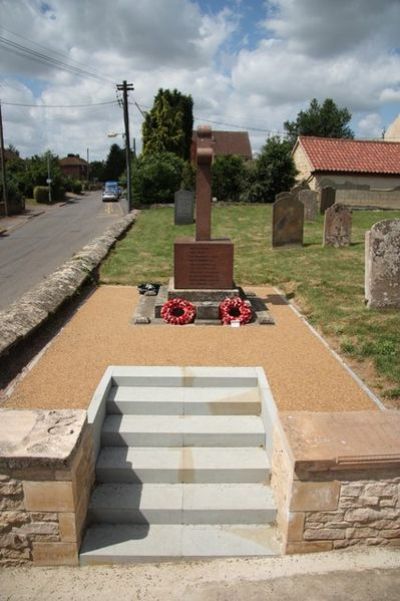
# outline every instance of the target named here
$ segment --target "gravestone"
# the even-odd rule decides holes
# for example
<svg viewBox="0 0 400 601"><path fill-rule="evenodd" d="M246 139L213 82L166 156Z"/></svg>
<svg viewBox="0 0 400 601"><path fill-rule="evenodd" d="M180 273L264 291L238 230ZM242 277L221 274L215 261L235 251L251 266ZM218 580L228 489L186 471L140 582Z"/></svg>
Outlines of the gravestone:
<svg viewBox="0 0 400 601"><path fill-rule="evenodd" d="M288 191L284 191L279 193L275 196L275 202L280 199L282 198L286 198L287 195L292 193Z"/></svg>
<svg viewBox="0 0 400 601"><path fill-rule="evenodd" d="M323 187L320 192L320 214L324 214L327 209L335 203L336 192L335 188L331 187Z"/></svg>
<svg viewBox="0 0 400 601"><path fill-rule="evenodd" d="M213 157L213 149L212 132L210 126L200 126L197 131L197 149L196 194L196 239L188 238L176 239L174 247L174 289L205 290L233 289L233 243L228 239L211 239L211 165Z"/></svg>
<svg viewBox="0 0 400 601"><path fill-rule="evenodd" d="M301 245L303 244L304 210L304 205L290 193L278 195L273 205L272 243L273 247Z"/></svg>
<svg viewBox="0 0 400 601"><path fill-rule="evenodd" d="M372 226L371 230L366 232L365 241L365 296L368 308L400 308L400 219L393 220L384 220L377 223Z"/></svg>
<svg viewBox="0 0 400 601"><path fill-rule="evenodd" d="M303 203L304 207L304 217L305 221L315 221L317 217L318 211L318 196L317 192L311 190L303 189L298 192L298 200Z"/></svg>
<svg viewBox="0 0 400 601"><path fill-rule="evenodd" d="M176 191L174 197L174 221L175 225L181 225L192 224L194 220L194 192L190 190L185 190L181 189Z"/></svg>
<svg viewBox="0 0 400 601"><path fill-rule="evenodd" d="M323 245L326 246L332 246L337 248L351 245L351 240L352 216L351 210L347 206L339 204L334 204L326 210L324 222Z"/></svg>

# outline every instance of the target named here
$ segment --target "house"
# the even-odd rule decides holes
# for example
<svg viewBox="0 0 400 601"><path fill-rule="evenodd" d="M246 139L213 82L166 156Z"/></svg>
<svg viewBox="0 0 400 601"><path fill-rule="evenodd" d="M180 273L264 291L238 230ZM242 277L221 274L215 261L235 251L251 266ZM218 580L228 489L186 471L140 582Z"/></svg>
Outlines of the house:
<svg viewBox="0 0 400 601"><path fill-rule="evenodd" d="M59 160L60 167L63 175L71 177L77 179L82 180L87 178L88 168L88 163L84 159L80 158L79 154L68 154L67 157L63 158Z"/></svg>
<svg viewBox="0 0 400 601"><path fill-rule="evenodd" d="M298 172L297 180L307 183L311 189L318 190L326 186L333 186L336 190L336 201L352 205L369 206L375 206L385 208L400 208L400 142L373 141L327 138L307 136L299 136L293 149L292 154Z"/></svg>
<svg viewBox="0 0 400 601"><path fill-rule="evenodd" d="M252 160L252 152L248 132L244 131L224 131L212 130L212 136L214 156L237 155L241 156L245 160ZM191 162L196 163L196 157L197 131L194 131L192 136L191 155Z"/></svg>

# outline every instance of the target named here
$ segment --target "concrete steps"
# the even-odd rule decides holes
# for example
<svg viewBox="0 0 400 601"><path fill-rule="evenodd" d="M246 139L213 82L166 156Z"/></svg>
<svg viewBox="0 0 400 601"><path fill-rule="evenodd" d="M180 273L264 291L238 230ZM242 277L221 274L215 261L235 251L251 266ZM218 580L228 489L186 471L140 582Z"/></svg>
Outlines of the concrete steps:
<svg viewBox="0 0 400 601"><path fill-rule="evenodd" d="M81 565L171 561L171 559L206 559L230 557L260 557L275 556L279 554L279 547L274 526L264 525L171 525L167 524L125 525L100 524L91 526L84 541L80 556Z"/></svg>
<svg viewBox="0 0 400 601"><path fill-rule="evenodd" d="M101 447L96 466L97 485L92 496L88 513L89 526L81 551L81 564L156 560L180 557L190 558L274 555L278 553L274 525L276 509L269 483L270 467L265 445L266 435L262 419L259 390L250 377L241 377L230 387L227 378L214 378L201 374L202 378L189 379L180 386L171 378L164 387L146 377L139 385L128 377L108 388L105 400L105 415L100 434Z"/></svg>
<svg viewBox="0 0 400 601"><path fill-rule="evenodd" d="M236 523L249 524L260 524L269 523L275 519L276 509L269 486L260 484L142 484L109 483L99 485L93 493L89 509L89 520L93 522L120 524L124 523L139 524L232 524Z"/></svg>
<svg viewBox="0 0 400 601"><path fill-rule="evenodd" d="M265 432L262 421L258 416L236 415L220 415L214 416L194 415L107 415L104 421L101 439L102 446L158 446L162 447L199 446L219 446L226 447L249 446L260 446L264 444Z"/></svg>
<svg viewBox="0 0 400 601"><path fill-rule="evenodd" d="M270 468L269 462L265 449L258 447L238 447L234 448L216 447L103 447L98 458L96 472L98 482L155 483L231 483L239 482L246 483L265 483L269 482Z"/></svg>

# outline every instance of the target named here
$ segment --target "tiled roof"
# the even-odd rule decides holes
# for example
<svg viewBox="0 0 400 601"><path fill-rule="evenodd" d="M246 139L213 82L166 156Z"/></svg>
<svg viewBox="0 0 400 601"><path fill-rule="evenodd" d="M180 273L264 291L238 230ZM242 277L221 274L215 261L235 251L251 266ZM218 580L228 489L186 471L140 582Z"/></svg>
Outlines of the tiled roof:
<svg viewBox="0 0 400 601"><path fill-rule="evenodd" d="M79 157L74 156L72 157L66 157L59 160L60 165L68 166L77 165L81 165L86 166L87 162L83 159Z"/></svg>
<svg viewBox="0 0 400 601"><path fill-rule="evenodd" d="M239 155L247 159L252 159L252 152L248 132L244 131L226 131L212 130L212 138L214 143L213 147L215 156L228 155ZM197 132L193 132L193 136L192 140L196 145Z"/></svg>
<svg viewBox="0 0 400 601"><path fill-rule="evenodd" d="M344 172L395 175L400 175L400 143L380 141L368 141L300 136L296 144L302 147L307 156L313 171L326 172Z"/></svg>

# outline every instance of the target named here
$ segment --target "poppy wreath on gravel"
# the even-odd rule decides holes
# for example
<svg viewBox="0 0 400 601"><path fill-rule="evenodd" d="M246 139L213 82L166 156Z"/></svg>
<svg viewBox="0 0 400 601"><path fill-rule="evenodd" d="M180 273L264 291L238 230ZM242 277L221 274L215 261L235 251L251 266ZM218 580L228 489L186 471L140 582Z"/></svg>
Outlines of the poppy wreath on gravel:
<svg viewBox="0 0 400 601"><path fill-rule="evenodd" d="M252 311L250 307L244 300L239 297L233 297L231 298L226 298L220 303L219 308L220 317L222 321L223 325L229 325L233 321L238 321L242 325L249 323L252 317Z"/></svg>
<svg viewBox="0 0 400 601"><path fill-rule="evenodd" d="M174 325L185 325L193 322L196 314L196 310L194 305L188 301L180 298L174 298L163 304L161 311L161 316L165 322Z"/></svg>

